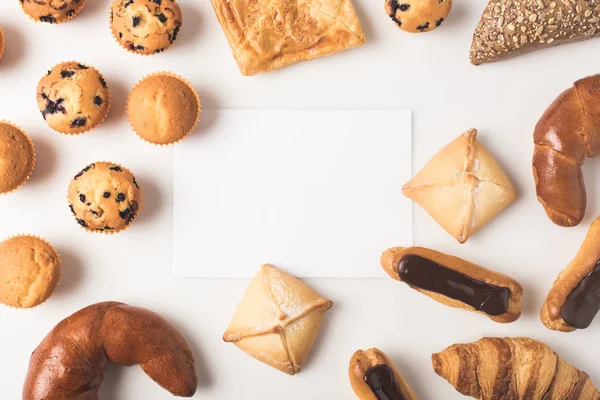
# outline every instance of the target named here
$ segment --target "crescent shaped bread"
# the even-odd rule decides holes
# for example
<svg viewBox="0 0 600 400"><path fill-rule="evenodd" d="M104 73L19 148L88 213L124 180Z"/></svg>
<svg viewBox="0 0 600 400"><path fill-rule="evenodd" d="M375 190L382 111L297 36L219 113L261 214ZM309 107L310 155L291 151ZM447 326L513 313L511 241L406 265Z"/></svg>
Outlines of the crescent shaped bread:
<svg viewBox="0 0 600 400"><path fill-rule="evenodd" d="M224 341L233 343L252 357L290 375L298 373L308 356L313 343L317 335L325 313L333 304L296 278L270 265L263 265L249 286L234 315L223 337Z"/></svg>
<svg viewBox="0 0 600 400"><path fill-rule="evenodd" d="M228 41L240 70L243 75L254 75L283 67L300 61L304 61L339 52L365 43L365 37L358 17L350 0L280 0L264 1L242 0L210 0Z"/></svg>
<svg viewBox="0 0 600 400"><path fill-rule="evenodd" d="M508 323L513 322L519 318L522 310L521 299L523 290L520 284L515 280L505 275L482 267L459 258L429 249L421 247L410 247L406 248L398 247L387 249L381 256L381 265L386 272L395 280L401 281L399 276L397 267L402 257L409 254L418 255L476 280L492 285L508 288L510 292L507 311L504 314L493 316L477 310L471 306L455 299L450 298L441 294L412 287L411 288L420 292L443 304L453 307L465 309L469 311L480 313L497 322L504 323Z"/></svg>

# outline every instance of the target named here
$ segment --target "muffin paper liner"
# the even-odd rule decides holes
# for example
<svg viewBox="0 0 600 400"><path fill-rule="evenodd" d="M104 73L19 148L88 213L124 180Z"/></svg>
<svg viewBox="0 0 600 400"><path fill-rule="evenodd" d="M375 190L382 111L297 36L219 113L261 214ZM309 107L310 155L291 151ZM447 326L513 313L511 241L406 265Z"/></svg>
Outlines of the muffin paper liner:
<svg viewBox="0 0 600 400"><path fill-rule="evenodd" d="M59 273L58 280L53 290L48 297L48 298L39 304L32 307L25 308L23 307L17 307L13 306L0 302L0 306L2 306L14 310L22 311L34 309L39 307L43 305L53 296L60 285L62 278L62 261L58 252L50 242L43 238L39 236L31 234L14 234L3 239L3 242L10 239L18 237L30 237L35 238L47 244L53 251L57 255L58 259L58 269Z"/></svg>
<svg viewBox="0 0 600 400"><path fill-rule="evenodd" d="M138 210L135 217L124 227L120 229L104 230L92 229L88 227L84 227L77 222L77 216L73 213L71 213L77 225L88 232L99 234L112 235L116 233L122 232L128 229L133 223L135 219L139 216L142 211L144 202L142 190L140 186L139 193ZM105 163L115 165L128 172L135 177L135 175L127 168L120 164L110 161L100 160L87 164L89 165L99 163ZM69 188L67 188L67 204L71 204L69 197ZM75 179L71 179L69 185Z"/></svg>
<svg viewBox="0 0 600 400"><path fill-rule="evenodd" d="M1 60L5 50L5 38L4 33L1 27L0 28L0 60Z"/></svg>
<svg viewBox="0 0 600 400"><path fill-rule="evenodd" d="M150 56L162 53L170 48L175 44L175 40L167 47L162 50L164 51L158 52L154 52L148 53L135 51L128 47L123 44L115 33L112 28L113 16L113 8L114 3L121 0L113 0L110 7L109 16L109 28L114 39L117 44L128 52L132 54L144 56ZM180 29L183 25L183 11L181 14L181 22Z"/></svg>
<svg viewBox="0 0 600 400"><path fill-rule="evenodd" d="M131 128L137 136L145 142L155 146L166 147L180 142L192 133L197 126L202 113L202 107L200 98L197 92L193 87L190 82L181 76L168 71L157 71L159 72L152 73L145 76L134 85L129 94L127 99L125 111L127 115L129 124ZM129 103L132 95L137 86L145 80L156 76L168 76L179 80L186 84L196 98L198 105L198 110L195 122L187 133L179 139L173 142L163 144L150 142L139 134L133 127L129 114Z"/></svg>
<svg viewBox="0 0 600 400"><path fill-rule="evenodd" d="M72 16L67 16L66 20L57 21L53 23L49 23L47 24L56 25L67 22L69 21L76 17L81 12L84 7L86 3L86 0L81 0L80 6L79 7L75 9L75 14L74 12ZM43 21L42 22L39 18L35 18L30 15L25 9L23 3L20 1L21 8L25 14L29 17L29 19L35 22L41 22L48 23Z"/></svg>
<svg viewBox="0 0 600 400"><path fill-rule="evenodd" d="M13 127L18 130L24 135L28 142L31 148L33 154L32 165L30 170L26 178L13 189L6 192L0 192L0 196L5 195L11 193L15 191L25 184L30 178L35 168L36 160L36 156L34 144L33 142L21 127L9 121L5 120L0 120L0 124L6 124Z"/></svg>
<svg viewBox="0 0 600 400"><path fill-rule="evenodd" d="M85 130L80 132L62 132L52 127L45 121L47 126L54 131L64 135L72 136L76 136L84 134L90 131L103 123L107 117L111 109L112 93L107 82L107 90L109 94L108 101L107 109L105 114L103 118L96 124L89 127ZM90 69L98 73L102 79L106 82L106 81L102 73L94 67L88 64L83 63L73 60L60 62L49 69L52 71L57 67L64 64L69 63L75 63L79 64L84 65ZM39 82L46 76L43 76L38 82L38 86L36 86L36 106L37 104L37 90L39 86Z"/></svg>

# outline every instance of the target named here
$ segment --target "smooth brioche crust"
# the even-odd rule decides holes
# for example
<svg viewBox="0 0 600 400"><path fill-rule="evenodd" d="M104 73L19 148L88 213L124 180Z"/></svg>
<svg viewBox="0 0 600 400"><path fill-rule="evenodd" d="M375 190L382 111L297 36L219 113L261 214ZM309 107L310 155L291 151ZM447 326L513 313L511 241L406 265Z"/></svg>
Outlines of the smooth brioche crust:
<svg viewBox="0 0 600 400"><path fill-rule="evenodd" d="M59 254L47 241L34 236L24 235L9 238L0 243L0 303L16 308L30 308L35 307L43 303L52 296L60 280L61 274Z"/></svg>
<svg viewBox="0 0 600 400"><path fill-rule="evenodd" d="M10 123L0 121L0 194L8 193L17 189L28 180L34 168L35 162L35 153L33 144L26 134L14 125Z"/></svg>
<svg viewBox="0 0 600 400"><path fill-rule="evenodd" d="M358 17L350 0L326 0L322 2L311 0L275 0L266 6L264 2L252 2L248 0L211 0L213 7L231 48L242 75L252 75L277 69L297 62L310 60L321 56L333 54L365 43L365 37Z"/></svg>
<svg viewBox="0 0 600 400"><path fill-rule="evenodd" d="M510 294L507 312L501 315L493 316L477 310L470 306L462 302L448 297L441 294L420 289L411 286L411 288L424 294L443 304L453 307L463 309L484 315L497 322L504 323L508 323L513 322L520 317L522 309L521 301L523 290L520 284L515 280L503 274L482 267L462 259L429 249L421 247L410 247L406 248L398 247L387 249L381 256L381 264L384 270L394 279L401 281L397 271L397 267L402 257L408 254L414 254L428 259L446 267L480 281L489 284L510 289Z"/></svg>

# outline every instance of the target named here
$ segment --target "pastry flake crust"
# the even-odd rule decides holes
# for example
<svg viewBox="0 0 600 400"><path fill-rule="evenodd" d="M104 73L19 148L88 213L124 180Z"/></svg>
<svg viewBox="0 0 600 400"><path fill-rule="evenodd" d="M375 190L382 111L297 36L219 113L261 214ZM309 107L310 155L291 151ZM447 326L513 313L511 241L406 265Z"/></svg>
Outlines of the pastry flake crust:
<svg viewBox="0 0 600 400"><path fill-rule="evenodd" d="M325 312L332 306L332 302L322 297L309 287L296 278L270 265L264 265L250 284L231 321L229 326L223 337L224 341L233 343L252 357L290 375L299 372L308 355L319 330Z"/></svg>
<svg viewBox="0 0 600 400"><path fill-rule="evenodd" d="M422 207L449 233L461 243L466 242L469 237L480 229L499 213L516 200L517 195L515 188L491 154L476 140L477 130L470 129L439 151L414 178L403 186L403 194L416 202Z"/></svg>
<svg viewBox="0 0 600 400"><path fill-rule="evenodd" d="M333 54L365 43L365 37L358 17L350 0L211 0L214 10L226 36L242 75L254 75L283 67L297 62L310 60L321 56Z"/></svg>

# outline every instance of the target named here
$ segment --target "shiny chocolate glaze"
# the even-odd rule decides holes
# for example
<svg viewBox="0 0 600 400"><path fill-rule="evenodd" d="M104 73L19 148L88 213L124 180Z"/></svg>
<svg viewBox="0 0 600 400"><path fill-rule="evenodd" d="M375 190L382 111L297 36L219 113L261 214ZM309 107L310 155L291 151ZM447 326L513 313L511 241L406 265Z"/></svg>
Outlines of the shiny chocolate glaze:
<svg viewBox="0 0 600 400"><path fill-rule="evenodd" d="M571 326L578 329L584 329L588 327L600 309L600 261L598 261L592 271L585 277L579 283L568 296L561 310L561 315L565 322Z"/></svg>
<svg viewBox="0 0 600 400"><path fill-rule="evenodd" d="M370 368L365 374L364 379L377 399L378 400L405 400L401 393L393 371L388 365L382 364Z"/></svg>

